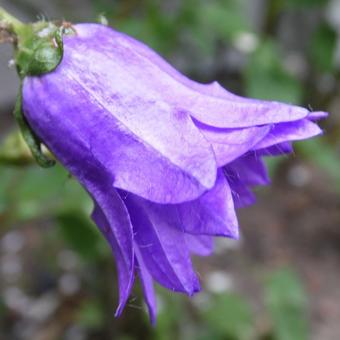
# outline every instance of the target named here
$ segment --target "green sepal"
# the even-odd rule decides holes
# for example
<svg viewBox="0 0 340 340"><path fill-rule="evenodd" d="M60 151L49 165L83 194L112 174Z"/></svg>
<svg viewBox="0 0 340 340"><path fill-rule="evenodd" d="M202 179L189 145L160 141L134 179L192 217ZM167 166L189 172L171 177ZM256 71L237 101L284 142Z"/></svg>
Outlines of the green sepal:
<svg viewBox="0 0 340 340"><path fill-rule="evenodd" d="M25 24L19 21L0 7L0 25L2 25L5 33L9 34L15 48L15 61L18 74L20 78L20 87L15 107L14 114L23 137L29 148L34 158L40 166L47 168L55 165L55 161L47 157L41 150L42 143L38 137L31 128L24 115L23 110L23 101L22 94L24 78L28 76L41 76L55 70L61 62L63 58L63 35L75 34L75 31L71 24L62 22L61 23L41 21L33 24Z"/></svg>
<svg viewBox="0 0 340 340"><path fill-rule="evenodd" d="M18 34L18 43L16 49L16 57L15 55L17 69L19 74L22 79L27 76L39 76L51 72L56 69L62 60L63 56L63 45L62 38L64 31L64 27L59 27L51 23L41 22L33 25L27 25L22 35Z"/></svg>
<svg viewBox="0 0 340 340"><path fill-rule="evenodd" d="M41 147L41 143L39 139L30 127L23 113L22 104L22 82L21 80L19 91L16 102L14 113L16 119L23 137L27 144L34 158L39 165L44 168L49 168L55 165L56 161L49 158L42 152Z"/></svg>
<svg viewBox="0 0 340 340"><path fill-rule="evenodd" d="M25 25L25 29L18 33L15 57L17 69L19 75L21 79L18 97L17 98L14 114L20 128L21 133L29 148L34 158L39 165L44 168L48 168L54 166L56 162L45 155L41 149L42 143L31 128L28 123L24 115L22 105L22 84L25 77L30 76L40 76L55 70L61 62L63 57L63 34L70 34L74 31L64 28L62 25L58 26L53 23L41 22L31 25Z"/></svg>

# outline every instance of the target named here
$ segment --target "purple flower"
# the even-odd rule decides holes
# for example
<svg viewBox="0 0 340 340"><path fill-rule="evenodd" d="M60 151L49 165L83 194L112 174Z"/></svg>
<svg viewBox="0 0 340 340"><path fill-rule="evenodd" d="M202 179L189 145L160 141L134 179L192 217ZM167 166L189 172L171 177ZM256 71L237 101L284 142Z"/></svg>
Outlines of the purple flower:
<svg viewBox="0 0 340 340"><path fill-rule="evenodd" d="M152 321L155 321L156 305L153 281L157 282L170 290L191 295L200 290L199 281L191 263L190 254L207 255L211 253L214 236L239 238L238 225L235 209L255 202L251 187L270 183L262 157L292 152L291 142L320 134L321 130L313 121L326 116L324 112L311 112L301 107L274 102L243 98L226 91L218 83L200 84L190 80L175 70L150 48L126 35L98 24L81 24L74 27L76 32L75 36L64 36L64 56L60 65L52 72L39 77L26 77L23 86L23 102L25 115L32 129L87 190L96 204L92 217L110 244L116 260L119 280L119 304L116 315L121 313L133 286L136 272L140 278Z"/></svg>

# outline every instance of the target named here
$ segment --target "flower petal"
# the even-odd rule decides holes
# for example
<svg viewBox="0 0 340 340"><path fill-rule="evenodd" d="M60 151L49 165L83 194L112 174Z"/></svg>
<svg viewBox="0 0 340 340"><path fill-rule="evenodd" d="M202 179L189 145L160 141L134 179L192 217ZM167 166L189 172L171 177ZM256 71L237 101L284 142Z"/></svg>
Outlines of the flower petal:
<svg viewBox="0 0 340 340"><path fill-rule="evenodd" d="M243 181L235 174L233 170L227 167L223 169L230 187L235 208L240 208L248 206L254 204L256 200L255 195L251 192Z"/></svg>
<svg viewBox="0 0 340 340"><path fill-rule="evenodd" d="M282 142L262 149L258 149L254 151L258 156L278 156L292 153L294 150L291 142Z"/></svg>
<svg viewBox="0 0 340 340"><path fill-rule="evenodd" d="M196 121L196 124L205 137L212 145L216 158L217 165L220 167L225 165L244 154L262 140L269 132L271 128L270 126L255 127L240 129L223 129L210 127Z"/></svg>
<svg viewBox="0 0 340 340"><path fill-rule="evenodd" d="M157 305L156 296L154 288L152 276L150 274L147 269L139 249L138 245L135 243L134 247L136 259L136 265L139 275L144 295L145 300L148 308L151 324L155 325L156 321Z"/></svg>
<svg viewBox="0 0 340 340"><path fill-rule="evenodd" d="M245 155L237 159L233 163L228 164L228 169L231 169L236 176L246 185L248 186L265 185L269 185L270 181L269 175L265 164L259 155L254 152L250 152Z"/></svg>
<svg viewBox="0 0 340 340"><path fill-rule="evenodd" d="M182 108L190 113L192 117L205 124L222 128L236 128L247 127L284 122L295 121L303 118L307 116L308 110L301 107L275 102L260 102L250 99L245 99L242 102L229 99L225 99L199 96L192 96L191 101Z"/></svg>
<svg viewBox="0 0 340 340"><path fill-rule="evenodd" d="M132 229L129 217L122 201L117 193L113 189L108 201L106 197L97 197L95 206L92 217L109 243L111 247L116 260L117 266L119 285L119 303L115 315L118 316L121 314L129 296L134 282L134 255L132 247Z"/></svg>
<svg viewBox="0 0 340 340"><path fill-rule="evenodd" d="M283 123L275 125L269 133L253 148L254 150L259 149L267 148L276 144L279 144L283 142L298 140L306 139L317 135L323 132L316 124L311 121L307 119L303 119L295 122L289 123Z"/></svg>
<svg viewBox="0 0 340 340"><path fill-rule="evenodd" d="M146 98L161 98L175 107L181 112L185 112L205 124L218 127L229 128L247 127L296 120L306 117L309 111L301 107L280 103L239 97L226 92L223 97L209 94L204 96L201 90L202 86L192 86L192 83L166 66L166 62L157 62L158 57L147 48L142 48L141 44L109 28L98 25L75 25L78 34L77 45L82 37L86 41L93 41L93 36L101 40L101 44L95 41L92 49L88 43L84 46L76 46L81 56L78 64L85 76L88 70L87 64L83 65L82 60L86 58L92 61L91 68L95 67L99 57L92 53L95 49L100 56L105 52L110 58L112 63L105 63L108 74L108 78L115 79L114 84L120 86L121 92L123 87L134 93L138 87L138 93ZM220 94L222 92L215 83L213 91ZM113 93L117 92L116 85ZM130 86L128 79L132 79Z"/></svg>
<svg viewBox="0 0 340 340"><path fill-rule="evenodd" d="M224 236L237 239L239 235L237 218L234 207L231 191L228 183L225 178L222 171L219 169L216 183L214 188L202 195L199 199L177 205L178 217L180 222L180 226L185 232L194 234L203 235Z"/></svg>
<svg viewBox="0 0 340 340"><path fill-rule="evenodd" d="M170 226L172 216L168 215L164 209L158 210L159 205L148 202L129 193L125 198L125 202L128 208L131 218L133 226L135 239L147 269L155 280L170 290L182 292L192 295L200 289L199 283L196 275L193 270L188 249L184 237L184 233L175 228Z"/></svg>
<svg viewBox="0 0 340 340"><path fill-rule="evenodd" d="M316 121L327 117L328 116L328 112L320 111L312 111L314 112L310 112L308 116L308 120L309 119L313 121Z"/></svg>

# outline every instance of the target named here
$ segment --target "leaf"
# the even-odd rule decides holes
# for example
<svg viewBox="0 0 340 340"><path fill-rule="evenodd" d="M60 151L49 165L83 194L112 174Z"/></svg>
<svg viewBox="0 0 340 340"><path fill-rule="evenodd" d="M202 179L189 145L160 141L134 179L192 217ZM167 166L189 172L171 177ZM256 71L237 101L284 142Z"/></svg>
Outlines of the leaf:
<svg viewBox="0 0 340 340"><path fill-rule="evenodd" d="M253 331L253 324L251 308L245 299L235 294L220 294L215 297L210 307L204 311L204 319L207 323L209 327L225 338L230 339L246 340L250 338Z"/></svg>
<svg viewBox="0 0 340 340"><path fill-rule="evenodd" d="M179 325L181 324L181 320L186 317L186 311L183 305L183 299L180 295L175 295L161 287L157 287L157 294L157 301L161 308L159 308L159 313L157 316L157 320L156 327L154 330L154 334L153 339L162 340L169 340L182 338L179 335Z"/></svg>
<svg viewBox="0 0 340 340"><path fill-rule="evenodd" d="M67 171L62 166L58 165L53 168L48 170L40 168L36 166L20 168L18 167L0 167L0 210L10 214L12 222L45 217L67 210L75 209L82 210L89 213L92 205L89 197L85 191L75 179L70 178Z"/></svg>
<svg viewBox="0 0 340 340"><path fill-rule="evenodd" d="M200 5L198 9L198 13L200 20L200 24L206 26L212 35L224 39L228 39L232 38L235 34L246 31L250 30L249 22L248 22L244 12L242 1L228 0L230 1L216 1L204 2Z"/></svg>
<svg viewBox="0 0 340 340"><path fill-rule="evenodd" d="M246 94L250 97L261 99L281 101L291 103L298 104L302 98L302 87L298 80L288 73L280 62L281 58L274 43L270 41L264 41L257 49L252 56L245 70L245 82Z"/></svg>
<svg viewBox="0 0 340 340"><path fill-rule="evenodd" d="M67 243L82 257L87 260L95 259L99 257L102 252L101 250L105 247L103 238L93 223L91 223L90 219L82 214L81 212L75 211L70 211L58 215L56 219L58 223L60 230L61 234Z"/></svg>
<svg viewBox="0 0 340 340"><path fill-rule="evenodd" d="M83 325L88 328L99 328L103 326L105 316L102 307L97 301L93 300L85 300L80 307L80 308L76 316L77 322L81 325Z"/></svg>
<svg viewBox="0 0 340 340"><path fill-rule="evenodd" d="M340 187L340 160L339 156L333 148L318 137L317 139L311 139L306 141L300 142L295 143L295 148L305 156L325 171L335 180L336 186L339 191Z"/></svg>
<svg viewBox="0 0 340 340"><path fill-rule="evenodd" d="M278 156L274 157L266 157L264 160L268 169L271 178L276 173L279 168L280 165L286 160L287 160L287 156Z"/></svg>
<svg viewBox="0 0 340 340"><path fill-rule="evenodd" d="M306 340L308 339L307 302L306 294L301 283L296 275L291 271L287 269L283 269L272 273L268 281L265 286L265 300L269 314L272 319L274 330L274 337L278 340L289 340L293 339Z"/></svg>
<svg viewBox="0 0 340 340"><path fill-rule="evenodd" d="M323 72L330 72L334 69L335 63L335 52L337 41L337 35L333 28L328 25L324 23L321 24L313 35L310 50L311 58L316 68Z"/></svg>
<svg viewBox="0 0 340 340"><path fill-rule="evenodd" d="M0 214L4 212L7 208L9 203L8 200L8 196L12 189L10 186L11 184L12 174L10 168L2 166L0 166Z"/></svg>

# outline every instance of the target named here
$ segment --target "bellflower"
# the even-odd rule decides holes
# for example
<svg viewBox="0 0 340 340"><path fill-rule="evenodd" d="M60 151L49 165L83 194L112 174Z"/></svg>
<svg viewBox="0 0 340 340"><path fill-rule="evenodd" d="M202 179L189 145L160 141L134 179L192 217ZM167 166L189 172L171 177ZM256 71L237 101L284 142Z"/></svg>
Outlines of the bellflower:
<svg viewBox="0 0 340 340"><path fill-rule="evenodd" d="M117 265L119 285L119 303L116 315L121 313L128 299L136 274L140 278L151 320L155 320L156 308L154 281L173 291L192 295L200 290L200 284L191 262L191 254L206 255L212 253L214 236L238 238L239 234L235 208L254 203L251 187L270 183L263 160L264 156L292 152L291 142L315 136L322 132L314 121L326 115L322 112L311 112L301 107L275 102L244 98L230 93L215 82L211 84L200 84L185 77L172 67L150 48L126 35L100 24L78 24L73 27L74 34L63 36L63 57L58 67L52 72L39 76L27 76L23 81L23 108L26 119L34 132L86 189L93 199L95 206L92 217L111 246Z"/></svg>

